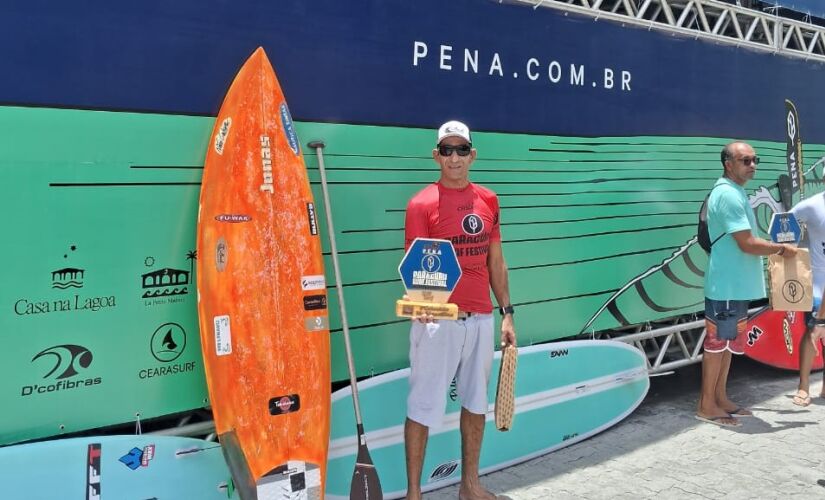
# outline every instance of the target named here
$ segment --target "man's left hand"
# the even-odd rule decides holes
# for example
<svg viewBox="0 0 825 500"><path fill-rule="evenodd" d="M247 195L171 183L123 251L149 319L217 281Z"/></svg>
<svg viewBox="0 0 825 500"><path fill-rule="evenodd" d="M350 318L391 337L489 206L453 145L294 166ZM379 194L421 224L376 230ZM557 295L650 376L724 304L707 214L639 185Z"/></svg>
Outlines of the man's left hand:
<svg viewBox="0 0 825 500"><path fill-rule="evenodd" d="M501 327L501 346L504 347L511 345L516 346L516 336L514 328L513 318L511 314L508 314L503 317Z"/></svg>

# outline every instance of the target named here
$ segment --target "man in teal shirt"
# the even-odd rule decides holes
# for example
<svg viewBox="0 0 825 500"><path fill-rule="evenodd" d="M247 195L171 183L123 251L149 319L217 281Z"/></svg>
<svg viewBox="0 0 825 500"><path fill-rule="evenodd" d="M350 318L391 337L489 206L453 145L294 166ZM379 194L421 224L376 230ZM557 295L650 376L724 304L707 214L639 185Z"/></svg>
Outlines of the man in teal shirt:
<svg viewBox="0 0 825 500"><path fill-rule="evenodd" d="M696 416L700 420L725 426L739 426L735 417L752 416L750 410L740 407L727 398L726 386L732 354L743 354L749 301L765 297L762 255L778 254L786 258L796 255L796 249L793 245L773 243L756 236L757 226L744 186L754 176L759 160L751 146L743 142L733 142L724 147L721 154L724 171L708 198L707 215L709 236L713 243L705 279L705 315L707 332L704 343L702 386Z"/></svg>

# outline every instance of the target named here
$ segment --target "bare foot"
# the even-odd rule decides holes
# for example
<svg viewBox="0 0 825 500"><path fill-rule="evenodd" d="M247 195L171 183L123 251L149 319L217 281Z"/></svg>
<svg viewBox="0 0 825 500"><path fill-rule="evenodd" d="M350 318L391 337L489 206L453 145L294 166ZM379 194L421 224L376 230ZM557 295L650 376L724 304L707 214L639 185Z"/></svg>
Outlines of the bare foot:
<svg viewBox="0 0 825 500"><path fill-rule="evenodd" d="M735 403L727 399L718 401L717 402L718 407L732 416L737 417L748 417L753 416L753 413L748 409L744 407L740 406Z"/></svg>
<svg viewBox="0 0 825 500"><path fill-rule="evenodd" d="M475 488L465 488L464 486L460 487L459 492L459 500L496 500L497 496L491 492L485 489L480 485Z"/></svg>

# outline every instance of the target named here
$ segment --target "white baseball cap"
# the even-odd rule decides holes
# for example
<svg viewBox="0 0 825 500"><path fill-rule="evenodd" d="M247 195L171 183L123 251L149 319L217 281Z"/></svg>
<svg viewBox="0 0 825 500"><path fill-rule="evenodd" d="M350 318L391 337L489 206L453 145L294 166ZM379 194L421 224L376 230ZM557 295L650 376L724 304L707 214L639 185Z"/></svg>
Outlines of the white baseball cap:
<svg viewBox="0 0 825 500"><path fill-rule="evenodd" d="M438 137L437 144L440 144L445 138L452 137L458 137L462 138L471 144L472 142L469 128L463 122L452 120L441 125L438 131Z"/></svg>

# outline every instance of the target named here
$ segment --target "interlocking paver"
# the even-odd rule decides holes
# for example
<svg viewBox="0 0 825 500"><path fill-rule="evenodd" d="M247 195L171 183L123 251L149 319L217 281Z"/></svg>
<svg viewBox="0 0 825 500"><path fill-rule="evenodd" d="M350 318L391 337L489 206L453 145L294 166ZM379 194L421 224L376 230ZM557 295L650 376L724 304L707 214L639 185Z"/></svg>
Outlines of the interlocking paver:
<svg viewBox="0 0 825 500"><path fill-rule="evenodd" d="M754 410L755 417L742 419L740 428L723 428L693 419L701 373L699 365L682 368L675 375L652 378L650 392L641 406L622 423L583 442L482 478L483 485L498 494L518 500L563 499L732 499L825 499L825 489L815 482L825 476L825 400L818 398L807 408L796 407L790 402L798 381L795 373L776 370L745 359L735 359L728 391L733 400ZM426 494L425 500L457 499L458 485ZM821 374L813 374L811 394L820 394Z"/></svg>

